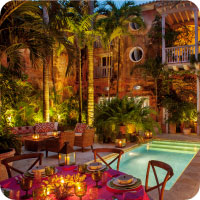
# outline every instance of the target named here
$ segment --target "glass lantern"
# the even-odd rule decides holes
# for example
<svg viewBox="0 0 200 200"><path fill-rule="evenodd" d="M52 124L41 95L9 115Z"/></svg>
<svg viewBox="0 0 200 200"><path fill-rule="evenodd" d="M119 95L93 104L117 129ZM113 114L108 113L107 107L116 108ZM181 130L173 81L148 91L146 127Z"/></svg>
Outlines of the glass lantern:
<svg viewBox="0 0 200 200"><path fill-rule="evenodd" d="M152 132L150 131L146 131L145 134L145 138L148 139L152 138Z"/></svg>
<svg viewBox="0 0 200 200"><path fill-rule="evenodd" d="M76 156L75 152L69 153L61 153L61 151L58 155L58 162L59 166L70 165L75 165L76 163Z"/></svg>
<svg viewBox="0 0 200 200"><path fill-rule="evenodd" d="M39 134L38 133L34 133L32 136L33 139L35 140L39 139Z"/></svg>
<svg viewBox="0 0 200 200"><path fill-rule="evenodd" d="M115 146L121 148L126 146L126 140L125 136L120 133L119 133L115 140Z"/></svg>

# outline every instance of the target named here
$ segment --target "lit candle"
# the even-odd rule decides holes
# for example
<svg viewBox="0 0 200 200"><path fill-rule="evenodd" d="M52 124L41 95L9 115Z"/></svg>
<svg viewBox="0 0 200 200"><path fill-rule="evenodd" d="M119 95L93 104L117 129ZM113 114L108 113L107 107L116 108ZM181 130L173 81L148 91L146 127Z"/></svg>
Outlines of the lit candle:
<svg viewBox="0 0 200 200"><path fill-rule="evenodd" d="M61 177L61 183L64 184L64 179L65 178Z"/></svg>
<svg viewBox="0 0 200 200"><path fill-rule="evenodd" d="M119 147L122 147L122 141L120 139L119 143Z"/></svg>
<svg viewBox="0 0 200 200"><path fill-rule="evenodd" d="M81 200L83 195L84 196L85 195L87 191L87 187L86 182L79 182L75 184L75 189L74 187L75 191L74 189L75 193L75 195L79 197L80 197Z"/></svg>

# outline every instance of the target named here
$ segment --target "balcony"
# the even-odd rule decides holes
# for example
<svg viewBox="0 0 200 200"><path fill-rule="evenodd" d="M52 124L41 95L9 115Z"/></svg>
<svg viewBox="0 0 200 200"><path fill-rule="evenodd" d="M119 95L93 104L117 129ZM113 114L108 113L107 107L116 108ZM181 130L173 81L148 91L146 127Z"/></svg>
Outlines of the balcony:
<svg viewBox="0 0 200 200"><path fill-rule="evenodd" d="M165 48L166 62L166 63L170 65L170 64L174 65L172 64L186 64L190 63L190 60L191 56L195 54L195 45L187 45L185 46L181 46ZM198 48L198 54L200 51L200 45Z"/></svg>

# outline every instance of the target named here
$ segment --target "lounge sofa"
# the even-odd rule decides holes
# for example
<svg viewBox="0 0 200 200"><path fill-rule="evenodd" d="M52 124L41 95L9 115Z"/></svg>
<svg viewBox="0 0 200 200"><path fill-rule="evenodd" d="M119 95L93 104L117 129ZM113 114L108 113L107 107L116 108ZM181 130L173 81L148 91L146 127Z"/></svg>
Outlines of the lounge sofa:
<svg viewBox="0 0 200 200"><path fill-rule="evenodd" d="M21 140L22 140L23 143L25 139L30 136L33 135L34 131L37 133L39 133L41 135L51 135L54 131L58 131L58 122L47 122L45 123L36 123L35 126L29 126L17 127L13 127L11 131L12 131L13 134L15 134L19 135Z"/></svg>

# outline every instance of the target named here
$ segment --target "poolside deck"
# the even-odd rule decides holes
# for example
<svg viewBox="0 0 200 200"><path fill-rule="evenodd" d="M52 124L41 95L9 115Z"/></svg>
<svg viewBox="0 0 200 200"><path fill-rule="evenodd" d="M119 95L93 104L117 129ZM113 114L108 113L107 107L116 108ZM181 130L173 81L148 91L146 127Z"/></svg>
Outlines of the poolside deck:
<svg viewBox="0 0 200 200"><path fill-rule="evenodd" d="M175 184L169 191L165 191L164 199L167 200L186 200L190 199L196 195L198 193L200 185L200 152L198 152L194 159L192 161ZM176 140L191 141L200 142L200 136L193 135L173 134L162 134L157 136L157 138L162 139ZM82 163L88 162L92 160L93 160L93 154L90 148L86 148L86 152L81 152L80 148L76 148L77 164ZM58 164L57 159L57 154L55 153L49 152L49 156L47 159L44 155L43 161L43 165L56 165ZM113 148L115 144L94 144L94 148L104 147ZM150 193L150 194L153 199L158 199L158 195L156 190ZM18 162L14 164L19 168L24 168L24 162ZM133 145L135 143L131 143L127 145L127 148ZM23 153L30 153L30 151L25 151L23 148ZM43 152L44 154L45 156L45 152ZM199 194L200 196L200 191Z"/></svg>
<svg viewBox="0 0 200 200"><path fill-rule="evenodd" d="M185 170L178 180L174 185L169 191L165 191L164 199L167 200L186 200L194 198L196 199L200 199L200 190L199 192L200 184L200 151L199 151L189 165ZM178 140L191 141L200 142L200 136L194 135L172 134L163 134L156 137L163 139ZM151 196L156 198L156 192L158 191L151 192ZM199 197L195 197L198 193Z"/></svg>

